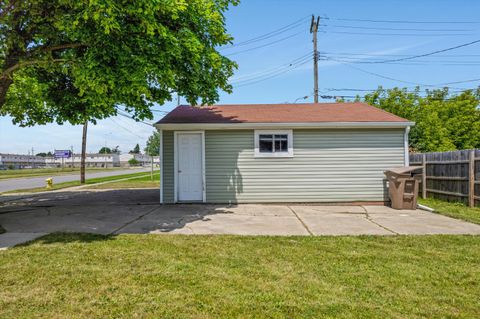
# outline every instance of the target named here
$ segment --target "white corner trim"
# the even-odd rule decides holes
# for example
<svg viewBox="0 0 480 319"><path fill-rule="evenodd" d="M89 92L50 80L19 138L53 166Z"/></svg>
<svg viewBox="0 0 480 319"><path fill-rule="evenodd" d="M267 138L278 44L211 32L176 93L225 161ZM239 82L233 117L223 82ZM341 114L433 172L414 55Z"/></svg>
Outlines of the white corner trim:
<svg viewBox="0 0 480 319"><path fill-rule="evenodd" d="M294 157L293 150L293 130L254 130L254 158L273 158L278 157L282 158L289 157ZM259 136L262 134L282 134L287 135L288 148L288 152L261 153L259 149Z"/></svg>
<svg viewBox="0 0 480 319"><path fill-rule="evenodd" d="M178 166L177 162L178 158L177 151L178 151L177 142L177 133L175 130L174 135L174 141L173 145L174 153L174 157L173 159L174 163L173 167L174 171L174 203L177 203L178 199L178 188L177 190L178 184Z"/></svg>
<svg viewBox="0 0 480 319"><path fill-rule="evenodd" d="M206 202L206 186L205 151L205 131L175 131L174 134L174 203L178 203L178 143L178 134L189 134L187 133L196 134L201 134L202 164L202 202Z"/></svg>
<svg viewBox="0 0 480 319"><path fill-rule="evenodd" d="M405 128L404 139L404 166L408 167L409 165L409 138L410 126L408 126Z"/></svg>
<svg viewBox="0 0 480 319"><path fill-rule="evenodd" d="M163 161L163 130L159 130L160 142L159 158L160 162L160 203L163 204L164 202L164 179L163 175L164 171L163 166L164 168Z"/></svg>
<svg viewBox="0 0 480 319"><path fill-rule="evenodd" d="M154 125L159 129L170 130L196 130L239 129L279 129L312 128L330 128L334 129L349 128L403 128L414 125L414 122L306 122L300 123L164 123L166 124L158 123Z"/></svg>

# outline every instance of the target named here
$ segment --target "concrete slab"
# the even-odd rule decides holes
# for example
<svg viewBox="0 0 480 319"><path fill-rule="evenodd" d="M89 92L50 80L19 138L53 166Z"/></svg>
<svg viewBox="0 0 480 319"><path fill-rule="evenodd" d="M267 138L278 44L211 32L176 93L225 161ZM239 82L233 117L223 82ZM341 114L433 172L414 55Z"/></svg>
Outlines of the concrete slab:
<svg viewBox="0 0 480 319"><path fill-rule="evenodd" d="M216 211L221 210L227 213L230 212L238 215L261 216L294 216L291 210L288 206L284 205L270 205L248 204L243 204L239 205L228 206L222 207L223 206L216 207Z"/></svg>
<svg viewBox="0 0 480 319"><path fill-rule="evenodd" d="M336 211L342 211L341 206L334 209L321 210L311 206L294 206L292 208L305 225L313 235L393 235L394 233L369 220L365 210L360 207L363 212L359 214L359 210L354 209L352 213L344 212L333 212Z"/></svg>
<svg viewBox="0 0 480 319"><path fill-rule="evenodd" d="M333 206L327 205L289 205L293 210L301 209L302 213L305 214L331 213L349 213L354 214L356 213L361 214L365 214L365 209L360 206L350 206L344 205L346 206L338 205Z"/></svg>
<svg viewBox="0 0 480 319"><path fill-rule="evenodd" d="M210 215L201 220L197 220L185 223L185 227L189 228L194 234L223 234L246 235L281 235L285 236L298 235L309 235L309 232L295 216L257 216L234 214L219 214L215 215Z"/></svg>
<svg viewBox="0 0 480 319"><path fill-rule="evenodd" d="M48 233L3 233L5 234L0 234L0 250L4 250L20 244L28 242L45 235Z"/></svg>
<svg viewBox="0 0 480 319"><path fill-rule="evenodd" d="M158 190L116 190L97 192L75 192L48 194L43 194L26 198L11 197L0 205L0 223L8 232L2 235L3 245L8 247L50 232L87 232L103 234L139 233L168 234L225 234L248 235L382 235L405 234L480 234L480 226L440 215L423 211L401 211L382 206L336 206L314 205L271 205L249 204L227 206L223 205L159 205Z"/></svg>
<svg viewBox="0 0 480 319"><path fill-rule="evenodd" d="M419 210L413 211L403 211L397 211L397 214L385 213L383 214L378 212L370 215L371 220L393 231L398 234L411 235L440 234L480 234L480 225L470 223L438 214Z"/></svg>

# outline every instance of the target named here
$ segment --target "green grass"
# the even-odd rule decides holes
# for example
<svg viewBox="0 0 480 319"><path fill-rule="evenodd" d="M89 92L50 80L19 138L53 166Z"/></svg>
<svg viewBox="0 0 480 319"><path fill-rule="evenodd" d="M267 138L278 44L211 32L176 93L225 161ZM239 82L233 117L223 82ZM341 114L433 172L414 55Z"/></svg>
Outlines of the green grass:
<svg viewBox="0 0 480 319"><path fill-rule="evenodd" d="M47 236L29 245L17 247L0 253L0 318L60 317L93 318L319 318L479 318L480 275L480 236L289 237L195 236L167 235L131 235L109 236L70 234L58 234Z"/></svg>
<svg viewBox="0 0 480 319"><path fill-rule="evenodd" d="M428 206L434 209L437 213L471 222L473 223L480 224L480 207L471 208L462 203L447 202L439 199L428 198L426 199L419 199L419 202L424 205Z"/></svg>
<svg viewBox="0 0 480 319"><path fill-rule="evenodd" d="M25 193L33 193L42 192L61 189L70 187L79 186L81 185L79 181L74 181L59 183L55 183L55 180L53 186L50 190L45 187L32 188L26 189L21 189L9 191L2 193L3 194L20 193L18 192ZM136 173L111 176L94 178L86 179L85 184L93 184L105 182L109 181L113 181L121 179L139 176L144 176L147 172L140 172Z"/></svg>
<svg viewBox="0 0 480 319"><path fill-rule="evenodd" d="M45 176L52 176L67 175L71 174L75 172L79 172L81 170L78 168L44 168L42 169L28 169L6 170L0 170L0 180L16 178L34 177ZM88 168L85 170L91 172L95 172L110 171L120 169L125 169L123 168L107 168L109 169L101 168Z"/></svg>
<svg viewBox="0 0 480 319"><path fill-rule="evenodd" d="M127 180L97 185L93 185L86 188L89 189L114 189L137 188L159 188L160 175L157 171L153 177L153 181L150 176L149 172L147 176Z"/></svg>

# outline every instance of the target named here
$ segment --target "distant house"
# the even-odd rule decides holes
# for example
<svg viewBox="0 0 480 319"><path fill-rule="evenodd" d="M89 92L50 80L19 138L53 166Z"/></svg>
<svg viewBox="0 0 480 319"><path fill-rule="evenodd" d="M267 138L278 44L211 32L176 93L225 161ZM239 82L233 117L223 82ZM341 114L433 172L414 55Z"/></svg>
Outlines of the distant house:
<svg viewBox="0 0 480 319"><path fill-rule="evenodd" d="M194 202L219 203L289 202L384 202L386 198L386 186L383 171L389 168L408 165L408 132L412 122L364 103L327 103L323 104L283 104L221 105L205 107L179 106L155 124L161 135L161 203Z"/></svg>

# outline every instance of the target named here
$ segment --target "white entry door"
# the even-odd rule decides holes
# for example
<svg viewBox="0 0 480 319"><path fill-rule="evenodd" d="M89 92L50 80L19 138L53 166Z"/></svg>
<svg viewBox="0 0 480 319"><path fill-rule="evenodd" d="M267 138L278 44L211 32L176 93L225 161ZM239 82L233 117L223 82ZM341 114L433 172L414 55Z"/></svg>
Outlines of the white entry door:
<svg viewBox="0 0 480 319"><path fill-rule="evenodd" d="M178 196L178 201L201 201L203 198L203 187L202 146L202 133L178 133L177 138L177 164Z"/></svg>

